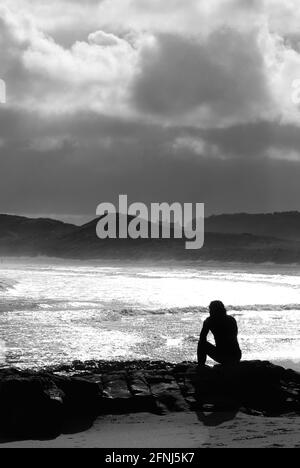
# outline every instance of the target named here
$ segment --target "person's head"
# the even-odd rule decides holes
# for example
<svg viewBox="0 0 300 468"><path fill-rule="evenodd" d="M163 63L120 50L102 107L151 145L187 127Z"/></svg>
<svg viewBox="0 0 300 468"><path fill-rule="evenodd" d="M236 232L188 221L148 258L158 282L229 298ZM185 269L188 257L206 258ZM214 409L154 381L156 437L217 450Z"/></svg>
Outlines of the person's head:
<svg viewBox="0 0 300 468"><path fill-rule="evenodd" d="M209 311L211 318L216 319L222 318L223 317L227 315L226 309L224 305L221 301L217 300L216 301L212 301L209 306Z"/></svg>

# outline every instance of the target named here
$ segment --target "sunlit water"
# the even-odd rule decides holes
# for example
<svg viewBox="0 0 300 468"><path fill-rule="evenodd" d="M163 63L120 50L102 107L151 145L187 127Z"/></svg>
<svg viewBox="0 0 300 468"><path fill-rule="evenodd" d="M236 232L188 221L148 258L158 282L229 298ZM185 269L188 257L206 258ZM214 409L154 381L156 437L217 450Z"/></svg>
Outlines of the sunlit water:
<svg viewBox="0 0 300 468"><path fill-rule="evenodd" d="M266 359L287 364L299 370L300 356L300 277L297 267L275 267L232 266L223 267L205 264L201 266L172 265L168 266L116 265L104 266L86 263L22 260L17 262L3 260L0 266L0 364L24 367L41 366L71 361L75 359L161 359L176 361L196 359L196 346L202 322L207 315L207 306L211 300L220 299L228 306L229 313L235 316L239 324L240 334L239 338L245 359Z"/></svg>

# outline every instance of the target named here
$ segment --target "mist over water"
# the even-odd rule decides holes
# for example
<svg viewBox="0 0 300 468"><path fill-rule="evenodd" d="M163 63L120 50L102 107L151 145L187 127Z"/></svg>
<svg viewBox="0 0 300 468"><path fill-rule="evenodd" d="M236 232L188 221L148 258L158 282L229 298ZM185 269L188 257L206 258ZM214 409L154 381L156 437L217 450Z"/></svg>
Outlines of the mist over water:
<svg viewBox="0 0 300 468"><path fill-rule="evenodd" d="M191 360L196 359L197 342L202 322L207 315L207 306L211 300L220 299L227 305L229 313L235 316L239 324L241 345L244 359L267 359L299 368L300 356L300 277L297 267L235 265L219 266L211 264L193 265L174 264L170 266L101 264L51 261L46 259L39 261L31 260L3 261L0 266L0 364L5 365L16 365L22 367L37 367L80 359L163 359L173 361Z"/></svg>

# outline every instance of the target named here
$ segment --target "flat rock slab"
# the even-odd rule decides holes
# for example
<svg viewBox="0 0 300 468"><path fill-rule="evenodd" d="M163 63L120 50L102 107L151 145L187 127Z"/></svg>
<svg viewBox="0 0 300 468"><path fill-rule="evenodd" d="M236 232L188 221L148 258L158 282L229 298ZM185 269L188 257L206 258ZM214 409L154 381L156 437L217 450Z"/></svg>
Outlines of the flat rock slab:
<svg viewBox="0 0 300 468"><path fill-rule="evenodd" d="M133 407L135 411L157 412L158 406L155 397L152 392L146 378L145 374L141 371L129 371L127 375L128 375L128 382L129 388L133 398Z"/></svg>
<svg viewBox="0 0 300 468"><path fill-rule="evenodd" d="M124 371L120 371L121 372L103 374L102 378L103 392L100 407L103 413L125 413L130 412L133 405L133 396L129 389L127 373Z"/></svg>
<svg viewBox="0 0 300 468"><path fill-rule="evenodd" d="M187 402L184 398L179 385L178 384L173 375L170 375L166 372L160 374L152 371L145 374L145 377L149 385L152 394L157 404L158 408L161 412L170 411L188 411L189 407Z"/></svg>

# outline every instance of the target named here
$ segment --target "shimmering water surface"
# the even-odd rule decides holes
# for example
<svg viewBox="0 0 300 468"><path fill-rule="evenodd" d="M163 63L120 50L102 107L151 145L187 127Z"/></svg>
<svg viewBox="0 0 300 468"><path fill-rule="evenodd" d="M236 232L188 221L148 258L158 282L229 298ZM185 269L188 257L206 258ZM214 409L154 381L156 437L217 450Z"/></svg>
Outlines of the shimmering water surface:
<svg viewBox="0 0 300 468"><path fill-rule="evenodd" d="M202 322L207 314L207 306L211 300L220 299L227 305L230 313L236 317L240 330L240 342L246 359L267 359L284 363L299 370L300 354L300 276L298 267L258 266L220 266L211 264L154 266L146 265L107 265L45 260L3 260L0 265L0 363L24 367L41 366L80 359L163 359L174 361L195 359L197 342Z"/></svg>

